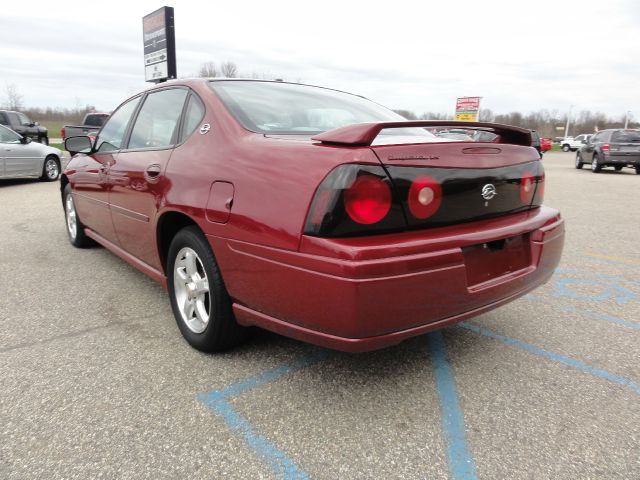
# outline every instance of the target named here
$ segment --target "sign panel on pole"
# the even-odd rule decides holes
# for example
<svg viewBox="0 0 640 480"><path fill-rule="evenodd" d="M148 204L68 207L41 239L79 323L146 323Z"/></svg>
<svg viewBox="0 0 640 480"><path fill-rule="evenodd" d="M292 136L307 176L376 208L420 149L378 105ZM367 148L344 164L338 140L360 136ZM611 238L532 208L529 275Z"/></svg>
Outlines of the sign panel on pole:
<svg viewBox="0 0 640 480"><path fill-rule="evenodd" d="M174 8L165 6L143 17L143 41L144 49L145 81L157 83L176 78L175 34L174 21Z"/></svg>
<svg viewBox="0 0 640 480"><path fill-rule="evenodd" d="M482 97L461 97L457 99L456 104L455 121L469 121L471 122L478 121L478 115L480 108L480 101Z"/></svg>

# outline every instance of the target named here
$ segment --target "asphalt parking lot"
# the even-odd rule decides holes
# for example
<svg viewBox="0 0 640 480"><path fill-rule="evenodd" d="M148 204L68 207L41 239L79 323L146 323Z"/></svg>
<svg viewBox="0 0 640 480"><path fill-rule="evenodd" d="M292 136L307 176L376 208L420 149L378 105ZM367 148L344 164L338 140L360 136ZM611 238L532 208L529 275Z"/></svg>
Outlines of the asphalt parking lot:
<svg viewBox="0 0 640 480"><path fill-rule="evenodd" d="M102 248L76 250L67 242L57 184L10 180L0 183L0 453L0 479L171 478L472 479L640 479L640 177L630 169L593 174L588 168L574 170L574 153L546 153L546 204L560 208L568 225L563 263L550 283L515 302L456 326L377 352L353 355L329 351L260 331L247 344L231 352L210 356L195 351L181 338L163 288Z"/></svg>

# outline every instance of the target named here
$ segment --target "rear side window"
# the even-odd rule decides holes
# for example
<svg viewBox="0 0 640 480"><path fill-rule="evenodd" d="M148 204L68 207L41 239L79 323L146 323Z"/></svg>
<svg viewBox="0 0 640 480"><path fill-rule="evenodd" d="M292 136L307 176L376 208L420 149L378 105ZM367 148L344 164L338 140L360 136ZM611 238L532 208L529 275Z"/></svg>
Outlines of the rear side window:
<svg viewBox="0 0 640 480"><path fill-rule="evenodd" d="M123 105L115 112L111 116L108 121L102 129L96 142L97 150L98 153L113 151L121 149L123 144L124 137L132 116L135 111L140 100L140 97L136 97Z"/></svg>
<svg viewBox="0 0 640 480"><path fill-rule="evenodd" d="M640 131L636 130L628 130L624 131L617 131L613 132L612 136L611 143L640 143Z"/></svg>
<svg viewBox="0 0 640 480"><path fill-rule="evenodd" d="M158 149L171 147L176 143L178 126L185 100L188 93L186 89L173 88L152 93L148 95L136 119L127 148L132 149L154 148Z"/></svg>
<svg viewBox="0 0 640 480"><path fill-rule="evenodd" d="M205 110L203 105L199 98L195 95L191 95L187 106L180 143L190 136L200 123L203 118Z"/></svg>
<svg viewBox="0 0 640 480"><path fill-rule="evenodd" d="M5 113L1 112L0 113L0 124L4 125L8 125L9 124L8 119Z"/></svg>

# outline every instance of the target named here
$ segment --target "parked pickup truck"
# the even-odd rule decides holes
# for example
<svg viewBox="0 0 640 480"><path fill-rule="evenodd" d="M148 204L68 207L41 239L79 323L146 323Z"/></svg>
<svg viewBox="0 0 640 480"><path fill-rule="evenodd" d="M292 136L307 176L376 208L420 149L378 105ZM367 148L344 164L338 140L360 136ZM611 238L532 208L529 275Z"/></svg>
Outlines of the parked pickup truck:
<svg viewBox="0 0 640 480"><path fill-rule="evenodd" d="M109 113L87 113L84 118L81 125L67 125L63 127L60 132L63 141L67 138L77 136L85 136L90 135L93 133L97 133L110 115Z"/></svg>
<svg viewBox="0 0 640 480"><path fill-rule="evenodd" d="M582 147L582 145L586 144L592 135L588 134L581 134L575 137L566 137L560 142L562 151L566 152L571 151L575 151Z"/></svg>
<svg viewBox="0 0 640 480"><path fill-rule="evenodd" d="M0 110L0 124L7 127L26 138L27 137L40 143L47 145L49 144L48 130L44 127L40 126L38 122L35 122L30 119L23 113L14 111Z"/></svg>

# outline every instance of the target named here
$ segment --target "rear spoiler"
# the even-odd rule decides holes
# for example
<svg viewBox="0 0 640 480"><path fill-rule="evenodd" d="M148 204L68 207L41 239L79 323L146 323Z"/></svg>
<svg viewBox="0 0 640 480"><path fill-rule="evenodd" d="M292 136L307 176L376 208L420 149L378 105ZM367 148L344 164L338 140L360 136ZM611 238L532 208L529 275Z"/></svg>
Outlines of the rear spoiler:
<svg viewBox="0 0 640 480"><path fill-rule="evenodd" d="M327 144L351 146L370 146L382 129L416 127L453 127L489 131L498 135L497 143L503 143L527 146L532 146L532 139L530 130L513 126L491 123L451 121L439 121L435 120L427 121L414 121L382 122L353 124L324 132L312 137L312 139Z"/></svg>

